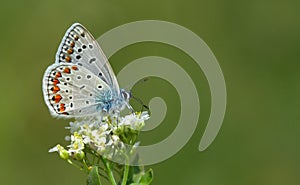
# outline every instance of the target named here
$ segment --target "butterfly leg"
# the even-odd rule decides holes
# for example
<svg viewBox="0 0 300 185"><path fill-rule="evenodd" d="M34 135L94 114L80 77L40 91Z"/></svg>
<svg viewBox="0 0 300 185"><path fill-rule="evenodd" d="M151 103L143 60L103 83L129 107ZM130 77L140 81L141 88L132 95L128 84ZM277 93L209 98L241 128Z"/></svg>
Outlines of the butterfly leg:
<svg viewBox="0 0 300 185"><path fill-rule="evenodd" d="M110 115L111 117L111 119L116 119L116 120L117 128L119 123L120 111L118 110L113 110Z"/></svg>
<svg viewBox="0 0 300 185"><path fill-rule="evenodd" d="M134 113L135 112L132 106L128 103L126 103L126 105L131 112L132 113Z"/></svg>

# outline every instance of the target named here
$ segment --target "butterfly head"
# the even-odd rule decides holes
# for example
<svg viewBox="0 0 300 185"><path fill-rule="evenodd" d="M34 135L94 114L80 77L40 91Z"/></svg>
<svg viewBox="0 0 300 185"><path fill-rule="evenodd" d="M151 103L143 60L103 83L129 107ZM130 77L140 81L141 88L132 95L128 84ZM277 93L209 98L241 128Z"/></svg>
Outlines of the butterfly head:
<svg viewBox="0 0 300 185"><path fill-rule="evenodd" d="M132 96L131 92L129 91L123 90L125 89L120 89L122 98L125 102L129 102L129 101Z"/></svg>
<svg viewBox="0 0 300 185"><path fill-rule="evenodd" d="M120 95L117 97L119 98L113 99L112 103L108 109L110 113L114 114L115 113L120 113L120 111L122 111L126 106L131 110L133 110L130 104L129 105L129 101L131 97L131 92L129 91L123 90L125 89L120 89Z"/></svg>

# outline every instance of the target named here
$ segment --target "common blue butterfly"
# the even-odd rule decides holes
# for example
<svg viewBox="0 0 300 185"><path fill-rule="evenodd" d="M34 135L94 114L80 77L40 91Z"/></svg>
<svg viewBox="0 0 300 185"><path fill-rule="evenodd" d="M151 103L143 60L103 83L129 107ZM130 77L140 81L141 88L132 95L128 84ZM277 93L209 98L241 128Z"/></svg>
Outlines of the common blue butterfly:
<svg viewBox="0 0 300 185"><path fill-rule="evenodd" d="M93 115L99 113L111 113L120 112L126 106L131 107L129 104L129 100L131 96L130 92L120 89L115 75L106 57L97 42L84 26L78 23L75 23L67 30L57 51L56 56L55 63L49 66L45 72L43 79L43 91L44 99L52 115L56 117L63 117L67 118L76 117L83 117Z"/></svg>

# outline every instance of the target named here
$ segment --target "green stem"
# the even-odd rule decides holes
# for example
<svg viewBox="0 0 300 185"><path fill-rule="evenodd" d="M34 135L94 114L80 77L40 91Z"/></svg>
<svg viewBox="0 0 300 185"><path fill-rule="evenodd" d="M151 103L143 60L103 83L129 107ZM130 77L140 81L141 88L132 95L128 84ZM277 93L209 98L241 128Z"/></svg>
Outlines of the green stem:
<svg viewBox="0 0 300 185"><path fill-rule="evenodd" d="M129 165L125 164L124 169L122 183L121 185L126 185L129 171Z"/></svg>
<svg viewBox="0 0 300 185"><path fill-rule="evenodd" d="M115 181L113 173L110 167L110 164L109 163L105 158L101 157L102 160L106 168L109 179L112 185L117 185L116 181Z"/></svg>
<svg viewBox="0 0 300 185"><path fill-rule="evenodd" d="M82 161L84 165L85 169L86 172L89 173L88 166L84 158Z"/></svg>
<svg viewBox="0 0 300 185"><path fill-rule="evenodd" d="M80 170L82 170L84 169L80 166L74 163L69 159L68 158L67 162Z"/></svg>

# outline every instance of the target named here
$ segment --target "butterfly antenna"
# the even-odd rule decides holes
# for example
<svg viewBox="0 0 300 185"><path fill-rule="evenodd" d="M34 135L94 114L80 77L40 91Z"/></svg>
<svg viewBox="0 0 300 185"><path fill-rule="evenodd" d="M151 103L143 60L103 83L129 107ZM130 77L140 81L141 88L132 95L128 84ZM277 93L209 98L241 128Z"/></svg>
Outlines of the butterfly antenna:
<svg viewBox="0 0 300 185"><path fill-rule="evenodd" d="M149 113L151 116L151 112L148 106L144 104L142 100L136 97L131 94L131 98L132 98L139 103L142 107L141 111L145 110L143 109L145 108Z"/></svg>

